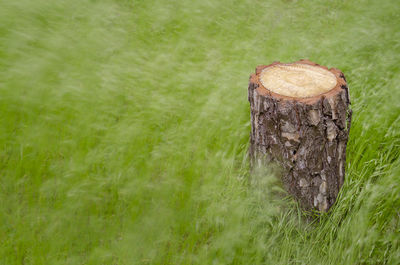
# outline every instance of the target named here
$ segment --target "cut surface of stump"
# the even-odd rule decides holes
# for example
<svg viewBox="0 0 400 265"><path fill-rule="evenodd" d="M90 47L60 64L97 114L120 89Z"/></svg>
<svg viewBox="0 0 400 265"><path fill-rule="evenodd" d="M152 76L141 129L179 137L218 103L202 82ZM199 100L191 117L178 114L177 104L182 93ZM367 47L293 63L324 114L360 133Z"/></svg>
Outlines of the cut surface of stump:
<svg viewBox="0 0 400 265"><path fill-rule="evenodd" d="M272 160L278 162L284 170L282 180L285 187L301 204L307 210L327 211L334 203L344 180L345 168L346 148L351 121L351 114L348 88L343 74L340 70L333 68L329 69L307 60L302 60L297 62L286 64L278 62L268 65L257 66L256 73L250 76L248 94L251 110L251 128L249 153L253 164L261 160Z"/></svg>

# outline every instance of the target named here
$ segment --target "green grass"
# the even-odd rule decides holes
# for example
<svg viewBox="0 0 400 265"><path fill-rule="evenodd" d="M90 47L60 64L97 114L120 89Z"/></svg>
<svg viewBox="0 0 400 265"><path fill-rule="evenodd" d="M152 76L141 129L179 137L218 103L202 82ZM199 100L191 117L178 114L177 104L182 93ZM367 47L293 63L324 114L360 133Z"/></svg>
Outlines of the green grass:
<svg viewBox="0 0 400 265"><path fill-rule="evenodd" d="M0 264L330 264L400 264L400 117L400 5L398 1L324 1L197 0L177 1L79 0L60 1L36 0L0 1ZM304 58L344 71L349 84L353 111L353 120L348 148L346 180L337 202L331 212L311 221L306 218L295 202L283 191L276 177L267 168L253 176L250 183L246 156L250 129L247 96L248 77L257 65L278 61L289 62Z"/></svg>

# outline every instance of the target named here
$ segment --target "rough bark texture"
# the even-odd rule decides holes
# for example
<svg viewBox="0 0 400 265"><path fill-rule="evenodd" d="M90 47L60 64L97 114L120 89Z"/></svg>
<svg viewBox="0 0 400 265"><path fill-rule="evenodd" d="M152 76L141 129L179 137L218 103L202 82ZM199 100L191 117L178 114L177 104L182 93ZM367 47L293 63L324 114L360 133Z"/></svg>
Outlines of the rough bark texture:
<svg viewBox="0 0 400 265"><path fill-rule="evenodd" d="M337 79L337 84L332 90L316 96L307 98L296 98L284 96L274 93L263 87L260 81L260 74L263 69L280 63L276 62L270 65L257 67L256 73L251 75L248 90L248 97L251 109L251 129L249 153L253 164L264 157L278 162L284 170L282 180L285 187L301 204L307 210L327 211L334 203L344 181L345 171L346 148L351 121L350 99L345 78L342 72L334 68L330 69L306 60L302 60L295 63L300 63L319 66L333 73Z"/></svg>

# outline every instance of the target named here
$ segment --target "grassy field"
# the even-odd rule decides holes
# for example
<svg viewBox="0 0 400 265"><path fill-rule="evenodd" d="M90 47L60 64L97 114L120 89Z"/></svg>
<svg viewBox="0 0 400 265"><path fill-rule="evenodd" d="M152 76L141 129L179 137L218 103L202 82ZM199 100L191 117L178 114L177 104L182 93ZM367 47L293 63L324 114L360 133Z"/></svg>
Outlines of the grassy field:
<svg viewBox="0 0 400 265"><path fill-rule="evenodd" d="M5 0L0 2L0 264L308 264L400 264L400 3L396 1L324 1L197 0L189 1L120 0L18 1ZM349 84L353 111L353 120L348 148L346 180L337 202L331 212L311 221L306 219L294 200L286 195L276 177L267 169L254 175L250 183L246 155L250 130L247 94L248 77L257 65L278 61L289 62L304 58L344 71Z"/></svg>

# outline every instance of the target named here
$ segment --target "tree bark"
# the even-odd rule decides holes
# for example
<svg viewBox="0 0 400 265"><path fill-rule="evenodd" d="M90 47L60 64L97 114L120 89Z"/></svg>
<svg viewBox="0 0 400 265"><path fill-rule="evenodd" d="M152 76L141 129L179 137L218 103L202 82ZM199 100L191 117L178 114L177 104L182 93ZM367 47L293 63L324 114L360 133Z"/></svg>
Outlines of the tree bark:
<svg viewBox="0 0 400 265"><path fill-rule="evenodd" d="M352 113L350 106L349 93L345 77L340 70L333 68L329 69L307 60L301 60L291 64L283 64L278 62L268 65L264 65L256 67L256 73L251 75L248 90L248 98L251 109L251 128L249 152L252 166L258 161L264 160L269 161L275 161L283 167L282 181L287 191L295 197L306 210L315 210L326 212L335 202L339 191L344 182L345 170L346 147L348 139ZM292 74L290 69L293 65L302 67L302 65L311 66L317 71L328 70L336 80L336 86L326 92L310 96L290 96L274 92L263 85L262 74L271 67L287 67L288 75ZM280 75L271 77L279 79Z"/></svg>

